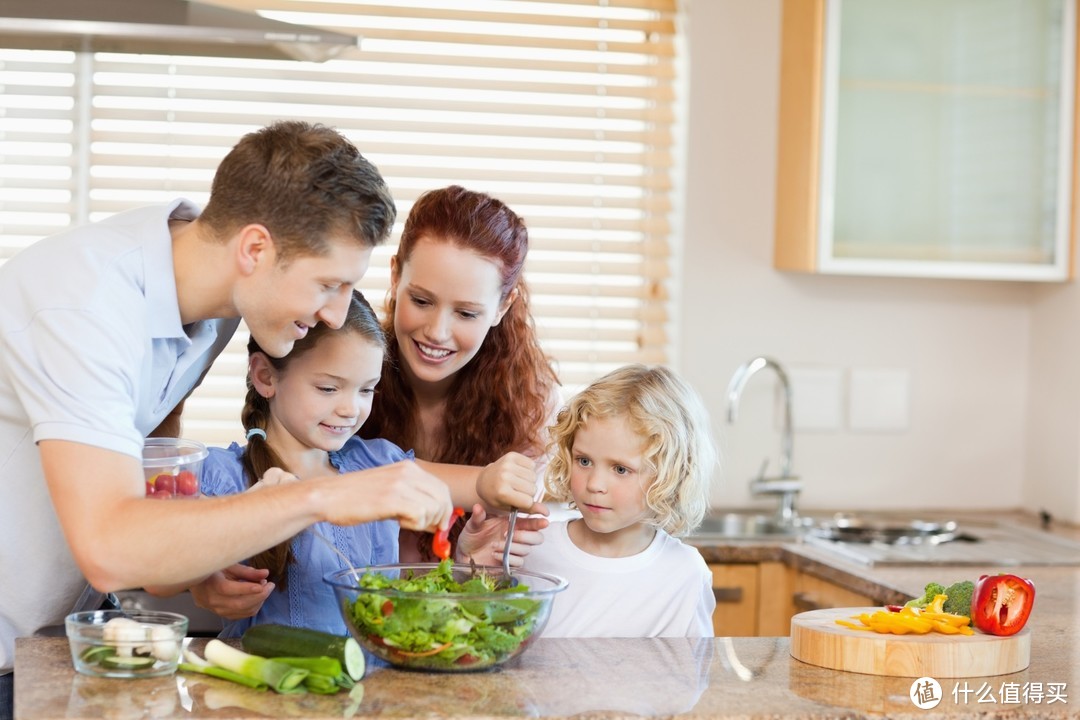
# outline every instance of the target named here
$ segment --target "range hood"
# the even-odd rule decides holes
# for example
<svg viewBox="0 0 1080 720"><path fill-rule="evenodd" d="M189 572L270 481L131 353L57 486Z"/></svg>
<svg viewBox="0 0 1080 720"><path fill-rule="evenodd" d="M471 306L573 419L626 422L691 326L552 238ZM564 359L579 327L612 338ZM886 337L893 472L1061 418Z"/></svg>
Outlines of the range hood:
<svg viewBox="0 0 1080 720"><path fill-rule="evenodd" d="M81 51L198 55L324 61L347 49L359 47L359 37L265 18L255 14L187 0L0 0L0 47L27 49L59 49Z"/></svg>

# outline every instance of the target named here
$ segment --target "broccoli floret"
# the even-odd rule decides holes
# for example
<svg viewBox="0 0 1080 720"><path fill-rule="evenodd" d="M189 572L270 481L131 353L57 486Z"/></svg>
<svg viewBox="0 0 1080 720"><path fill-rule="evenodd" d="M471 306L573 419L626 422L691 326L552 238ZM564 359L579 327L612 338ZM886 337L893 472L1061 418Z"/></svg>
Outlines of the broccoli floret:
<svg viewBox="0 0 1080 720"><path fill-rule="evenodd" d="M926 584L923 596L909 600L904 607L912 607L922 609L928 606L933 600L936 595L943 594L947 594L946 589L943 585L935 582Z"/></svg>
<svg viewBox="0 0 1080 720"><path fill-rule="evenodd" d="M969 580L965 580L954 583L943 591L948 596L943 606L944 611L949 613L971 617L971 608L972 596L974 589L974 582Z"/></svg>

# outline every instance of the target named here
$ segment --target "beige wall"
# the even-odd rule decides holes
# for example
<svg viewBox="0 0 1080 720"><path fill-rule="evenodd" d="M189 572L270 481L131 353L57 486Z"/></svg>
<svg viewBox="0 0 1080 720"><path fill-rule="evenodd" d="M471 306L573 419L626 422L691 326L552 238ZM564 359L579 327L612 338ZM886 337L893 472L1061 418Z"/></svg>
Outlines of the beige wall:
<svg viewBox="0 0 1080 720"><path fill-rule="evenodd" d="M676 283L681 316L677 331L678 365L706 398L721 438L725 468L714 492L714 506L770 504L750 499L745 485L767 455L776 469L779 442L774 420L772 380L764 375L753 378L744 395L737 425L726 425L724 389L738 364L765 353L794 368L906 370L911 381L908 429L875 433L851 430L846 423L831 431L799 431L795 438L795 471L805 479L802 507L863 509L927 507L977 508L1046 507L1060 517L1080 518L1080 420L1077 408L1080 404L1080 343L1067 332L1080 321L1080 296L1072 285L1047 287L1020 283L815 276L777 272L771 265L774 201L780 0L685 0L690 72L688 143L683 249Z"/></svg>

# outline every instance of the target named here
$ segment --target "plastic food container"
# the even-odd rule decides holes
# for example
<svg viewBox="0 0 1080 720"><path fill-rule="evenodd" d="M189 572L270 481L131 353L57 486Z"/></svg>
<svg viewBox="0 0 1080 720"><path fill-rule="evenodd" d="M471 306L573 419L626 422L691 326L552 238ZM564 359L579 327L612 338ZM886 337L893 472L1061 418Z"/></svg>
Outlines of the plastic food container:
<svg viewBox="0 0 1080 720"><path fill-rule="evenodd" d="M187 632L188 618L181 614L156 611L144 611L129 613L117 610L99 610L71 614L65 618L65 625L75 669L80 673L99 677L130 678L165 676L175 673L180 658L182 642Z"/></svg>
<svg viewBox="0 0 1080 720"><path fill-rule="evenodd" d="M548 619L556 594L567 587L567 581L559 577L515 569L516 586L505 589L484 588L477 577L501 578L502 568L457 566L448 568L434 564L378 565L333 573L325 578L335 591L345 623L360 645L368 652L399 668L428 671L455 672L483 670L499 666L524 652L540 634ZM447 582L427 582L436 574L441 575ZM420 578L417 584L407 584L410 578Z"/></svg>
<svg viewBox="0 0 1080 720"><path fill-rule="evenodd" d="M203 462L208 454L206 446L200 442L176 438L149 438L144 441L143 456L143 465L145 476L147 497L166 499L182 497L194 497L199 495Z"/></svg>

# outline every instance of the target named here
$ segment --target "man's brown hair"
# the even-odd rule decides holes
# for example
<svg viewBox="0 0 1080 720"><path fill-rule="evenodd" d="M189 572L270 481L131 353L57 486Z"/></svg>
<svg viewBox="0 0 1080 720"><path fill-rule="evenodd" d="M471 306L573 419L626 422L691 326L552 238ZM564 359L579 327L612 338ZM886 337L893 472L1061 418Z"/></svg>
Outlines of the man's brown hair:
<svg viewBox="0 0 1080 720"><path fill-rule="evenodd" d="M373 247L388 238L395 220L396 210L391 194L377 168L363 156L354 145L337 131L324 125L297 121L280 121L242 137L220 164L214 177L210 198L199 220L221 240L247 224L262 224L269 230L280 258L284 260L299 256L326 254L331 236L351 238L364 247Z"/></svg>

